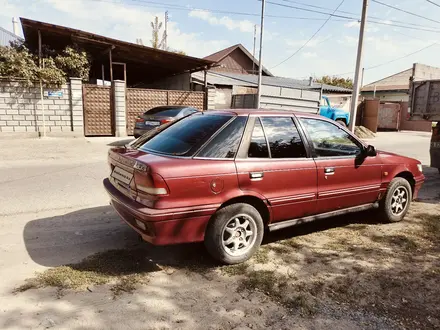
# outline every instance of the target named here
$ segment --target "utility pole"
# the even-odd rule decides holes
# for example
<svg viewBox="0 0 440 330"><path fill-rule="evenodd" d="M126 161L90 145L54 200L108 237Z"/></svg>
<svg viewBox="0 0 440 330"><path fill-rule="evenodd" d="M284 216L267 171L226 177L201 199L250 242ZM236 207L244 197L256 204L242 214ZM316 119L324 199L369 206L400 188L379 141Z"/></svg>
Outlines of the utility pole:
<svg viewBox="0 0 440 330"><path fill-rule="evenodd" d="M362 74L360 88L362 88L364 84L364 76L365 68L362 68Z"/></svg>
<svg viewBox="0 0 440 330"><path fill-rule="evenodd" d="M252 74L255 74L255 62L256 42L257 26L255 23L254 27L254 31L253 48L253 57L252 70Z"/></svg>
<svg viewBox="0 0 440 330"><path fill-rule="evenodd" d="M350 122L349 127L352 132L354 132L356 121L357 109L357 105L359 96L360 88L360 79L362 68L363 46L364 35L367 15L368 4L369 0L363 0L363 5L361 21L359 36L358 45L358 51L357 56L355 73L353 89L351 104L350 111Z"/></svg>
<svg viewBox="0 0 440 330"><path fill-rule="evenodd" d="M168 15L168 11L165 11L165 20L164 37L164 45L163 43L164 50L167 50L168 49L167 44L167 31Z"/></svg>
<svg viewBox="0 0 440 330"><path fill-rule="evenodd" d="M12 17L12 19L13 31L14 35L18 36L18 22L16 18L17 17Z"/></svg>
<svg viewBox="0 0 440 330"><path fill-rule="evenodd" d="M263 44L264 24L265 5L266 1L262 0L261 18L260 33L260 51L259 55L258 74L258 81L257 100L256 108L260 108L261 95L262 75L262 70L263 64L262 66L263 50Z"/></svg>
<svg viewBox="0 0 440 330"><path fill-rule="evenodd" d="M42 79L40 77L40 93L41 109L43 124L43 137L46 137L46 123L45 119L44 100L44 96ZM38 44L39 64L39 69L44 68L44 60L42 57L42 41L41 32L42 31L38 30Z"/></svg>

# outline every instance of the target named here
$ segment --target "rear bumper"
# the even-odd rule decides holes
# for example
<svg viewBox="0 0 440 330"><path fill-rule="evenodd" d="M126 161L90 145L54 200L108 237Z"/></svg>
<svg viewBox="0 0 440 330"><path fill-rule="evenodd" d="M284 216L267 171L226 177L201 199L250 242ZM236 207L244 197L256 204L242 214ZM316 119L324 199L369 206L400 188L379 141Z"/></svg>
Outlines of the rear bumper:
<svg viewBox="0 0 440 330"><path fill-rule="evenodd" d="M107 178L103 182L105 188L111 199L111 204L123 220L131 227L142 236L143 239L155 245L165 245L203 241L206 227L210 218L215 212L218 206L214 205L201 206L189 208L167 209L155 209L149 208L131 199L120 192L114 187ZM145 226L145 229L141 228L136 221L142 222Z"/></svg>

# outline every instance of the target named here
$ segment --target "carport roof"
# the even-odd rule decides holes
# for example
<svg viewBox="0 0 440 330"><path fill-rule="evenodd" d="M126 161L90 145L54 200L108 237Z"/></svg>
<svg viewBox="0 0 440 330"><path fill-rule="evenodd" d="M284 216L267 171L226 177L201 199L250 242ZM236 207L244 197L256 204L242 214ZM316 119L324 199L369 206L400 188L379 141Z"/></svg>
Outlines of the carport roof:
<svg viewBox="0 0 440 330"><path fill-rule="evenodd" d="M42 39L42 43L56 50L61 50L70 45L76 44L88 52L94 59L99 58L108 63L108 51L112 49L112 62L122 62L127 64L127 73L130 68L135 72L139 68L144 67L150 78L159 78L173 75L185 72L195 72L212 66L214 62L209 60L197 58L176 53L152 48L87 32L80 30L33 20L25 18L20 18L23 29L24 36L29 48L34 51L38 50L38 30L41 31Z"/></svg>

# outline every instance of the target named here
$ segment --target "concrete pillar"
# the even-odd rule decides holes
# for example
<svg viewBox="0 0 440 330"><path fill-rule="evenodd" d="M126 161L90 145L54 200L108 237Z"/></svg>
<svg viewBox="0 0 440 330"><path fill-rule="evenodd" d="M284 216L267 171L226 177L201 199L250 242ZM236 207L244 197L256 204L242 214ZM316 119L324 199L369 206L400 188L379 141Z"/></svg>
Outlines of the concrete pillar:
<svg viewBox="0 0 440 330"><path fill-rule="evenodd" d="M114 98L115 120L115 135L118 137L123 137L127 136L126 110L126 89L125 82L121 80L114 80L113 82L114 86L113 90L114 94Z"/></svg>
<svg viewBox="0 0 440 330"><path fill-rule="evenodd" d="M83 101L82 82L80 78L74 78L70 77L70 94L71 116L71 123L72 123L71 127L73 132L80 133L84 134L84 116Z"/></svg>

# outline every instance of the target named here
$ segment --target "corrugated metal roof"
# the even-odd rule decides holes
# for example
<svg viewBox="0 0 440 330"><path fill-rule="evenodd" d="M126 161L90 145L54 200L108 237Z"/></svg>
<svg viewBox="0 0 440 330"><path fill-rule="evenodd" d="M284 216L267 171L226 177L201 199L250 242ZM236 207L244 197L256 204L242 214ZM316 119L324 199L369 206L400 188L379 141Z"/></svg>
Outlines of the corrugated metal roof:
<svg viewBox="0 0 440 330"><path fill-rule="evenodd" d="M361 88L361 92L374 91L376 85L376 90L382 90L380 91L388 90L392 91L393 90L405 90L409 89L409 82L412 75L412 68L408 69L386 77L374 82L365 85Z"/></svg>
<svg viewBox="0 0 440 330"><path fill-rule="evenodd" d="M258 75L242 74L228 73L212 72L208 72L207 77L208 83L212 85L242 86L257 86L258 82ZM277 77L263 76L262 84L270 86L284 87L286 88L309 89L317 90L321 89L321 83L313 83L311 87L309 84L309 80L300 80L283 77ZM346 93L351 93L353 90L345 88L323 84L323 91L327 92ZM203 73L197 72L193 74L193 78L202 81L204 80Z"/></svg>
<svg viewBox="0 0 440 330"><path fill-rule="evenodd" d="M153 48L107 37L76 29L47 23L24 18L20 18L25 39L30 50L34 51L38 49L38 31L41 31L43 43L56 50L62 49L66 46L75 43L89 53L95 63L104 62L108 63L106 57L111 50L113 62L122 62L127 64L127 81L130 82L130 78L134 83L143 82L150 82L184 72L202 70L207 68L214 64L214 62L207 60L158 49ZM96 76L99 77L100 73Z"/></svg>
<svg viewBox="0 0 440 330"><path fill-rule="evenodd" d="M11 32L1 27L0 28L0 46L9 46L11 41L22 40L20 37L15 35Z"/></svg>

